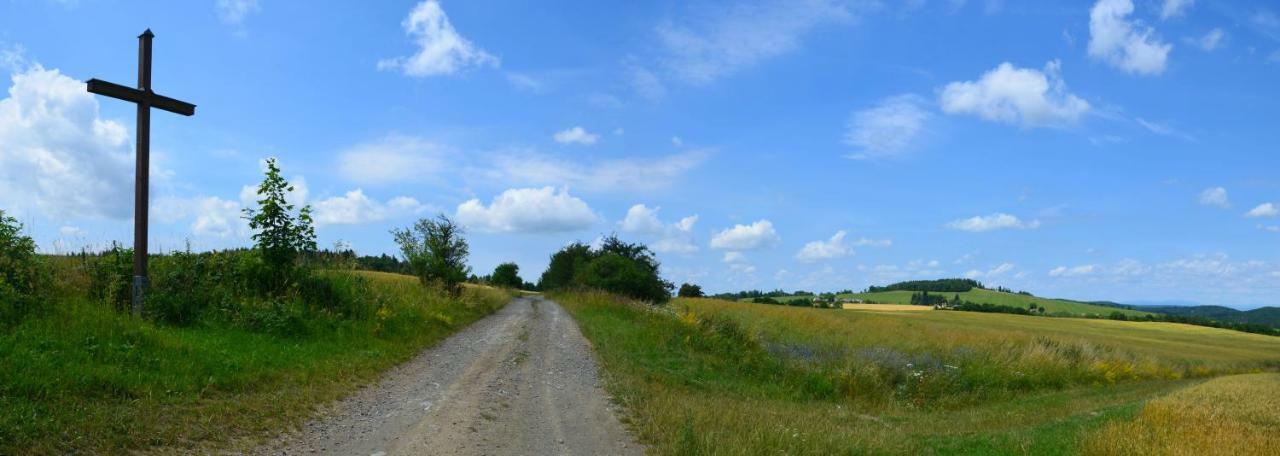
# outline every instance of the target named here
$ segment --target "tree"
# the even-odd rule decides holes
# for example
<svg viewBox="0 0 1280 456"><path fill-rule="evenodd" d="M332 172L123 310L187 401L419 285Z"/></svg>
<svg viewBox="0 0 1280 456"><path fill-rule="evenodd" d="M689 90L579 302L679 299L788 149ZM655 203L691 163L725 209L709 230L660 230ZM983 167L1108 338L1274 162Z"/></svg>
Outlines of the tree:
<svg viewBox="0 0 1280 456"><path fill-rule="evenodd" d="M523 281L518 275L519 267L517 264L508 262L500 264L496 267L490 278L490 283L495 286L520 289L523 285Z"/></svg>
<svg viewBox="0 0 1280 456"><path fill-rule="evenodd" d="M255 248L260 254L267 266L268 286L275 290L281 289L296 272L296 262L300 253L316 251L317 247L310 206L304 206L294 214L295 207L285 196L295 188L282 177L276 159L270 158L266 162L267 168L264 179L257 191L257 208L244 208L243 214L254 234Z"/></svg>
<svg viewBox="0 0 1280 456"><path fill-rule="evenodd" d="M471 269L466 264L469 253L469 246L465 238L462 228L442 213L435 219L421 219L411 227L392 231L394 237L411 269L424 285L438 284L448 291L455 294L461 291L460 284L465 281Z"/></svg>
<svg viewBox="0 0 1280 456"><path fill-rule="evenodd" d="M706 296L699 285L685 283L680 286L678 293L678 297L687 298L698 298Z"/></svg>
<svg viewBox="0 0 1280 456"><path fill-rule="evenodd" d="M541 276L539 282L539 288L543 290L553 290L573 287L574 274L596 256L589 246L580 242L575 242L566 246L552 255L547 269Z"/></svg>

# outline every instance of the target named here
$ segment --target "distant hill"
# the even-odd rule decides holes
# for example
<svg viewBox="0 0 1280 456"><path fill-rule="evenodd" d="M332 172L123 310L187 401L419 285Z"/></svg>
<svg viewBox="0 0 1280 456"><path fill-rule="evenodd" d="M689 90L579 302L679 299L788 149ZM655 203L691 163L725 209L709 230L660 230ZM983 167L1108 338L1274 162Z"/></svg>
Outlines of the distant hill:
<svg viewBox="0 0 1280 456"><path fill-rule="evenodd" d="M979 282L971 279L950 278L952 279L922 280L899 282L884 286L870 286L867 291L873 293L895 291L936 292L967 292L975 288L981 289L985 287Z"/></svg>
<svg viewBox="0 0 1280 456"><path fill-rule="evenodd" d="M958 294L962 300L979 303L1026 308L1032 303L1045 308L1047 312L1080 315L1092 315L1105 316L1117 311L1131 317L1146 316L1151 310L1109 306L1099 304L1059 299L1045 298L1022 293L1014 293L978 288L962 292L943 292L937 293L949 299ZM913 291L901 291L893 291L840 294L839 298L853 298L871 302L887 304L910 304Z"/></svg>
<svg viewBox="0 0 1280 456"><path fill-rule="evenodd" d="M1280 308L1274 307L1265 307L1244 311L1222 306L1210 305L1186 306L1162 305L1125 305L1127 308L1171 315L1191 317L1198 317L1227 322L1259 324L1280 328Z"/></svg>

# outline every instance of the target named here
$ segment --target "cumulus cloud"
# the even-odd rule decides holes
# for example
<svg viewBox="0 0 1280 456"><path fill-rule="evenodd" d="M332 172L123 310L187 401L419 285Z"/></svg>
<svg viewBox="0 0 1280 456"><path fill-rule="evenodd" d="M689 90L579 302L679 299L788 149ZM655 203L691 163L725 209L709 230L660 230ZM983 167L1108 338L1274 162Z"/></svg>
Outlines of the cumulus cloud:
<svg viewBox="0 0 1280 456"><path fill-rule="evenodd" d="M407 18L402 22L402 26L418 47L417 52L411 56L380 60L377 65L379 70L398 70L409 76L422 77L453 74L471 67L499 66L499 60L460 35L450 22L445 12L437 0L427 0L416 5Z"/></svg>
<svg viewBox="0 0 1280 456"><path fill-rule="evenodd" d="M801 261L809 262L821 260L839 258L849 256L854 254L853 250L845 241L846 232L842 230L836 232L833 236L826 240L821 240L809 242L804 245L801 250L796 253L795 258Z"/></svg>
<svg viewBox="0 0 1280 456"><path fill-rule="evenodd" d="M855 113L850 117L844 142L848 145L856 147L860 150L849 157L856 159L870 159L894 156L910 149L924 131L925 125L933 115L923 107L925 99L913 94L907 94L884 99L875 106Z"/></svg>
<svg viewBox="0 0 1280 456"><path fill-rule="evenodd" d="M949 114L965 114L976 115L986 120L1021 125L1025 127L1054 126L1074 123L1091 108L1086 101L1068 92L1060 74L1060 63L1055 60L1046 64L1043 71L1025 68L1018 68L1007 62L1001 64L996 68L983 74L977 81L954 82L947 85L940 91L939 102L943 111Z"/></svg>
<svg viewBox="0 0 1280 456"><path fill-rule="evenodd" d="M697 215L685 217L678 221L670 224L663 223L658 216L659 208L651 208L643 204L636 204L629 209L624 219L618 223L619 229L624 232L636 234L652 239L657 239L650 245L653 250L660 253L691 253L699 250L694 242L692 230L698 219Z"/></svg>
<svg viewBox="0 0 1280 456"><path fill-rule="evenodd" d="M576 126L571 128L558 132L553 135L553 139L557 142L563 144L570 144L591 145L596 143L599 139L599 135L590 133L580 126Z"/></svg>
<svg viewBox="0 0 1280 456"><path fill-rule="evenodd" d="M1230 208L1230 203L1227 190L1223 187L1213 187L1206 189L1199 194L1198 200L1200 204L1205 205L1214 206L1222 208Z"/></svg>
<svg viewBox="0 0 1280 456"><path fill-rule="evenodd" d="M56 69L48 70L36 64L13 74L7 98L0 99L0 205L9 209L29 208L53 217L85 217L123 219L132 215L133 173L132 147L125 128L120 122L99 118L99 105L93 94L86 92L84 83L63 75Z"/></svg>
<svg viewBox="0 0 1280 456"><path fill-rule="evenodd" d="M975 269L967 271L964 275L965 278L975 279L983 277L992 278L996 278L1004 275L1014 270L1016 266L1013 263L1005 262L985 271Z"/></svg>
<svg viewBox="0 0 1280 456"><path fill-rule="evenodd" d="M495 197L487 207L476 198L465 202L456 209L456 218L463 225L487 232L500 232L549 233L575 231L589 228L600 219L584 201L569 194L568 189L548 187L510 189Z"/></svg>
<svg viewBox="0 0 1280 456"><path fill-rule="evenodd" d="M370 198L364 194L363 189L354 189L341 196L335 196L314 202L314 218L317 225L328 225L359 224L382 221L395 217L418 214L424 211L426 207L416 199L404 196L395 197L384 203Z"/></svg>
<svg viewBox="0 0 1280 456"><path fill-rule="evenodd" d="M410 180L440 173L452 165L445 159L445 148L422 138L393 134L376 141L359 145L339 153L339 172L349 179L361 183L371 184Z"/></svg>
<svg viewBox="0 0 1280 456"><path fill-rule="evenodd" d="M698 14L687 15L691 20L678 23L670 21L661 24L656 28L657 40L662 49L660 64L675 79L695 85L706 84L764 60L788 53L799 47L802 36L819 25L849 20L853 14L842 2L834 0L762 0L728 6ZM647 70L642 70L653 80L657 77Z"/></svg>
<svg viewBox="0 0 1280 456"><path fill-rule="evenodd" d="M221 238L248 238L250 230L247 221L243 219L242 206L240 202L209 196L187 198L173 197L159 197L152 203L151 215L162 222L169 223L190 219L190 230L193 235Z"/></svg>
<svg viewBox="0 0 1280 456"><path fill-rule="evenodd" d="M1187 9L1195 3L1195 0L1165 0L1161 9L1161 19L1165 20L1183 15Z"/></svg>
<svg viewBox="0 0 1280 456"><path fill-rule="evenodd" d="M1276 204L1270 203L1263 203L1253 208L1245 214L1246 217L1255 218L1273 218L1280 215L1280 209Z"/></svg>
<svg viewBox="0 0 1280 456"><path fill-rule="evenodd" d="M742 252L734 251L728 251L722 256L722 261L726 263L741 263L746 261L746 256Z"/></svg>
<svg viewBox="0 0 1280 456"><path fill-rule="evenodd" d="M230 25L238 25L242 23L247 16L259 10L260 8L258 0L217 0L215 6L219 19L223 22Z"/></svg>
<svg viewBox="0 0 1280 456"><path fill-rule="evenodd" d="M769 220L760 220L748 225L738 224L731 228L718 232L713 236L710 244L713 249L736 251L743 251L756 250L774 245L781 239Z"/></svg>
<svg viewBox="0 0 1280 456"><path fill-rule="evenodd" d="M1005 229L1034 229L1040 227L1040 222L1036 220L1024 221L1013 215L1002 213L997 213L985 216L975 216L970 218L957 220L951 222L946 225L949 228L965 231L974 232L981 232Z"/></svg>
<svg viewBox="0 0 1280 456"><path fill-rule="evenodd" d="M1093 58L1103 60L1115 67L1129 73L1141 75L1159 75L1164 71L1172 45L1160 41L1155 35L1155 31L1135 20L1128 19L1135 9L1131 0L1099 0L1090 10L1090 40L1087 53Z"/></svg>

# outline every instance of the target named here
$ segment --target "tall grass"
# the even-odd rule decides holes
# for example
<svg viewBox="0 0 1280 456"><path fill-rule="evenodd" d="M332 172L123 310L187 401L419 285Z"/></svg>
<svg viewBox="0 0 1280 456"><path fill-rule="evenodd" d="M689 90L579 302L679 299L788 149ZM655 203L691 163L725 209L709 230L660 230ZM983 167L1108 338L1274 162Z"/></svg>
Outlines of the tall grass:
<svg viewBox="0 0 1280 456"><path fill-rule="evenodd" d="M81 259L54 259L61 287L43 313L26 318L0 335L0 454L121 453L160 446L184 452L251 444L254 439L303 420L318 406L332 400L469 323L494 311L510 298L504 291L473 287L458 298L421 286L414 277L341 271L319 271L287 296L265 296L228 288L251 285L222 277L235 269L216 262L240 260L206 256L153 259L157 293L152 294L153 318L140 320L113 308L111 296L88 293L94 280ZM216 279L222 288L201 287Z"/></svg>
<svg viewBox="0 0 1280 456"><path fill-rule="evenodd" d="M634 430L660 454L716 454L985 453L1071 453L1088 434L1112 420L1132 417L1146 399L1201 381L1194 378L1223 373L1268 369L1280 355L1280 343L1269 337L1192 327L1144 326L1148 332L1111 321L1052 319L991 314L965 314L961 320L945 319L959 313L930 312L888 313L789 308L708 300L678 300L662 309L637 305L602 294L557 294L593 343L609 375L609 389L633 414L628 418ZM1052 330L1033 325L1046 321L1057 324Z"/></svg>

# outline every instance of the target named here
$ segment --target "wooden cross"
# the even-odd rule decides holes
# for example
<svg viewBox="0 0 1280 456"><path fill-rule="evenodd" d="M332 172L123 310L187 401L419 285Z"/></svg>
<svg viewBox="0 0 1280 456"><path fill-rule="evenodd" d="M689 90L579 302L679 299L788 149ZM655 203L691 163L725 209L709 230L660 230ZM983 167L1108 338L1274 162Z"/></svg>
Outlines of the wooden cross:
<svg viewBox="0 0 1280 456"><path fill-rule="evenodd" d="M150 108L154 107L185 116L194 115L195 105L156 94L151 87L152 41L155 35L148 29L139 37L138 88L132 88L96 79L87 80L87 88L89 92L135 103L137 107L135 206L133 283L131 297L131 306L133 313L140 316L143 310L145 292L147 285L147 257L149 192L149 154Z"/></svg>

